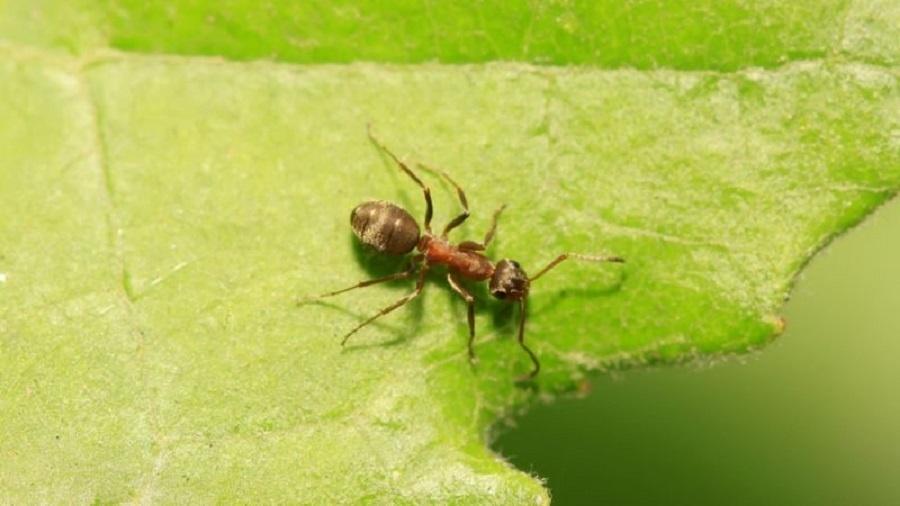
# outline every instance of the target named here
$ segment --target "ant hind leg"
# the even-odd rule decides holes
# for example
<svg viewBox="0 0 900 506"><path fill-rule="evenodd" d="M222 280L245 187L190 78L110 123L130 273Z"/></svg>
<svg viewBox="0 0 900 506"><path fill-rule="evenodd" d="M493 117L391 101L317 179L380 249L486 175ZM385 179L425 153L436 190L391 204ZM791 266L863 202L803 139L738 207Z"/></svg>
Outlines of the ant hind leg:
<svg viewBox="0 0 900 506"><path fill-rule="evenodd" d="M357 289L366 287L385 282L410 278L415 273L419 263L423 260L424 255L416 255L410 259L409 267L405 270L400 272L380 277L362 281L354 285L341 289L324 293L314 297L303 299L298 299L298 304L302 304L320 299L331 297L340 294Z"/></svg>
<svg viewBox="0 0 900 506"><path fill-rule="evenodd" d="M424 286L426 273L428 272L428 264L423 264L419 272L419 276L414 291L398 300L390 305L384 308L376 314L358 325L344 336L341 342L341 346L345 345L351 336L364 327L382 316L386 315L409 302L420 294Z"/></svg>

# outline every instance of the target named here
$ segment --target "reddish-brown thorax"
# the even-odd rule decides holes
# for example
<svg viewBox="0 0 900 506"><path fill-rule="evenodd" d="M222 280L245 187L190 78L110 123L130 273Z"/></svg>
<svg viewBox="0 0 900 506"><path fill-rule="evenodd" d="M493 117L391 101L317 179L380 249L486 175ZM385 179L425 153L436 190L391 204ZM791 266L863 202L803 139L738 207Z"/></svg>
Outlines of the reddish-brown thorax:
<svg viewBox="0 0 900 506"><path fill-rule="evenodd" d="M491 279L495 269L493 263L482 254L476 251L464 250L442 238L424 234L417 247L425 256L428 263L445 265L452 271L467 279L478 281Z"/></svg>

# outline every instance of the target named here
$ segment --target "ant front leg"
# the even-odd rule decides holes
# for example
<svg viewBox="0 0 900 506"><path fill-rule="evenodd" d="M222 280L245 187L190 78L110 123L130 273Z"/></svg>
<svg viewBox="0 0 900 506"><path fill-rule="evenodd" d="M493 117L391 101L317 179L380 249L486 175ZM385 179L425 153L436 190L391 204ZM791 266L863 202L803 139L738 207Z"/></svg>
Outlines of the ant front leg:
<svg viewBox="0 0 900 506"><path fill-rule="evenodd" d="M448 273L447 279L452 289L466 301L467 305L467 316L469 332L468 347L468 354L470 362L476 362L476 357L474 350L475 329L474 312L474 297L462 285L459 280L455 277L453 273Z"/></svg>
<svg viewBox="0 0 900 506"><path fill-rule="evenodd" d="M426 209L424 223L424 227L426 231L431 232L431 221L433 213L433 208L432 199L429 187L404 163L382 142L372 133L371 125L367 123L367 133L371 141L378 147L390 156L402 171L406 174L422 189L426 205Z"/></svg>
<svg viewBox="0 0 900 506"><path fill-rule="evenodd" d="M533 368L531 372L516 379L517 382L524 382L532 380L540 371L540 363L535 353L524 343L524 336L526 317L526 298L524 298L519 300L520 315L518 334L518 342L520 346L529 356L533 364Z"/></svg>

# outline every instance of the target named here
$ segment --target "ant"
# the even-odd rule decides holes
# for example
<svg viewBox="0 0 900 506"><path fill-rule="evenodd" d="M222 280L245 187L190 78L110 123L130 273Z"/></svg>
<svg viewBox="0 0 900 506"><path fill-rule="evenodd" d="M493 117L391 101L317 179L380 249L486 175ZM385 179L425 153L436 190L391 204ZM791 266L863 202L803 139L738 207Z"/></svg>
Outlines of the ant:
<svg viewBox="0 0 900 506"><path fill-rule="evenodd" d="M468 355L471 362L476 360L474 348L475 331L474 310L475 298L462 284L462 278L474 281L488 281L490 294L498 299L519 303L518 343L531 359L534 368L516 381L529 381L540 372L540 363L536 355L524 342L526 303L531 284L562 262L570 258L589 261L625 263L622 257L564 253L558 256L532 277L528 276L517 261L505 258L495 263L486 257L484 252L495 235L498 217L506 206L501 206L494 212L491 224L482 242L465 241L455 244L448 240L449 233L466 221L470 214L465 191L445 172L432 169L420 163L416 165L427 172L440 174L455 189L463 211L448 223L438 236L433 233L431 227L433 208L430 188L400 159L374 135L369 124L367 130L370 141L390 156L403 173L410 177L423 191L426 207L423 234L415 219L405 209L386 201L367 201L354 208L350 216L351 227L359 240L381 253L398 256L418 250L404 271L360 282L353 286L320 295L323 298L384 282L411 278L418 272L415 290L389 305L348 332L341 342L342 347L353 334L377 319L408 303L422 292L429 269L437 264L448 267L447 280L451 288L466 302L469 334Z"/></svg>

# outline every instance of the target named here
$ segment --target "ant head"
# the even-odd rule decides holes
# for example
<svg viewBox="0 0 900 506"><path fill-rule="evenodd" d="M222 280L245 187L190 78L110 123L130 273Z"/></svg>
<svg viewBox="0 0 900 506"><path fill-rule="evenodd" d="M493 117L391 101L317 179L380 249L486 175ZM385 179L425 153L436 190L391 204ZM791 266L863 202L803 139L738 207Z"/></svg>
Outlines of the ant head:
<svg viewBox="0 0 900 506"><path fill-rule="evenodd" d="M490 293L495 297L502 300L509 300L513 301L520 300L528 295L530 282L528 277L518 262L507 259L503 259L496 264L494 273L489 284Z"/></svg>

